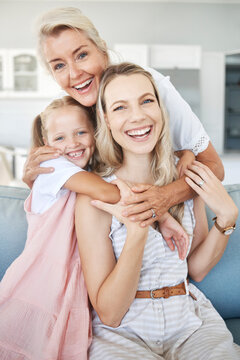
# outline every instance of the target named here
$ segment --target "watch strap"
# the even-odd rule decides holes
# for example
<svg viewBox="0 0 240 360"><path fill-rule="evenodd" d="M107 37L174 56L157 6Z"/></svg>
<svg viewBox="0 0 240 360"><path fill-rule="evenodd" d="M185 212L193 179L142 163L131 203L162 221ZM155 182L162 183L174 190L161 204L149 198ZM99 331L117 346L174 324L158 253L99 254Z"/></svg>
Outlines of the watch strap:
<svg viewBox="0 0 240 360"><path fill-rule="evenodd" d="M224 228L220 226L217 222L217 217L215 217L211 220L215 221L214 224L215 226L222 234L227 235L229 235L224 233L229 230L230 230L234 231L236 228L236 224Z"/></svg>

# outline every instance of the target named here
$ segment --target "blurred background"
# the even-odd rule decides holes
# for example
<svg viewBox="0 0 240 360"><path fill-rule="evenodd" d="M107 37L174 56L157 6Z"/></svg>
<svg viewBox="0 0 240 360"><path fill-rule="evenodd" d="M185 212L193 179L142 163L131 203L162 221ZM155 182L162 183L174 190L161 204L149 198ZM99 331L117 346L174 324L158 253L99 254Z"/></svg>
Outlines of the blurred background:
<svg viewBox="0 0 240 360"><path fill-rule="evenodd" d="M63 0L59 1L43 0L0 0L0 185L25 186L21 181L23 166L31 144L30 137L32 120L52 99L64 94L41 66L36 57L35 44L34 23L37 16L49 9L68 6L78 7L90 18L97 28L102 38L106 40L113 60L119 58L150 66L170 77L171 81L201 120L224 164L226 173L224 184L240 183L240 0L193 0L117 1L113 0L105 1L75 1Z"/></svg>

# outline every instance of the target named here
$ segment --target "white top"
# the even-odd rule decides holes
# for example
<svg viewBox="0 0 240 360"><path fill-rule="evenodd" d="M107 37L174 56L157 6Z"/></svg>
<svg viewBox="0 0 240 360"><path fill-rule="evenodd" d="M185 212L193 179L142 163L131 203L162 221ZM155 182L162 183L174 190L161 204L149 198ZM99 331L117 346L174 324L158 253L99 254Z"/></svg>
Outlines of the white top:
<svg viewBox="0 0 240 360"><path fill-rule="evenodd" d="M196 155L206 149L209 143L209 137L206 132L197 116L193 112L190 107L177 91L170 81L168 76L166 77L157 71L151 68L145 67L145 70L149 71L153 77L158 89L160 97L164 104L168 113L170 129L174 150L191 150Z"/></svg>
<svg viewBox="0 0 240 360"><path fill-rule="evenodd" d="M150 339L159 339L159 337L165 340L169 339L175 333L180 334L182 330L188 328L189 334L193 332L201 325L201 321L197 314L193 309L193 300L189 295L189 288L197 297L199 301L205 299L204 295L196 289L194 285L187 285L188 268L187 263L187 259L180 260L177 249L171 251L163 238L161 233L150 226L148 236L144 250L140 276L138 286L138 290L149 290L162 288L168 286L173 286L185 282L187 293L186 295L174 296L167 299L151 300L153 299L135 299L131 305L128 311L123 318L120 325L116 330L126 327L138 335L144 341L147 333ZM127 235L127 228L114 217L112 217L111 230L109 236L111 240L116 260L118 260L124 247ZM195 221L193 209L193 200L189 200L184 203L184 215L182 221L183 226L189 236L189 242L188 253L191 247ZM93 327L105 327L94 310L93 311ZM113 180L117 177L113 175L108 177L104 178L108 182ZM102 331L98 329L98 335ZM161 314L158 318L156 313Z"/></svg>
<svg viewBox="0 0 240 360"><path fill-rule="evenodd" d="M62 187L70 177L75 174L81 171L86 171L81 168L77 166L73 163L69 161L65 158L61 156L61 157L42 162L40 165L42 167L52 167L56 169L51 173L38 175L34 183L32 190L32 198L31 211L35 213L42 213L48 209L62 196L66 194L69 190Z"/></svg>

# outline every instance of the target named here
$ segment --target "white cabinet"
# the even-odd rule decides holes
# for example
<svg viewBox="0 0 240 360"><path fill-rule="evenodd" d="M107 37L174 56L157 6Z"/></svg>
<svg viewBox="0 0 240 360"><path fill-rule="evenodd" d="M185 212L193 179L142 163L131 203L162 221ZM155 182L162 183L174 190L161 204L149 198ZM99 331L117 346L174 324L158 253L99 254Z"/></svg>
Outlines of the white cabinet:
<svg viewBox="0 0 240 360"><path fill-rule="evenodd" d="M179 45L150 45L150 66L154 68L161 69L200 69L201 65L201 46Z"/></svg>
<svg viewBox="0 0 240 360"><path fill-rule="evenodd" d="M0 97L5 98L29 96L27 97L48 97L59 91L59 87L55 83L51 77L46 74L38 62L35 50L31 49L0 49Z"/></svg>
<svg viewBox="0 0 240 360"><path fill-rule="evenodd" d="M129 61L138 64L142 66L149 66L153 68L160 69L201 69L201 46L187 45L161 45L155 44L151 45L139 44L115 44L114 48L116 55L114 62L117 62L117 56L119 57L119 61Z"/></svg>
<svg viewBox="0 0 240 360"><path fill-rule="evenodd" d="M6 91L7 90L8 82L7 74L8 72L8 59L6 50L2 49L0 49L0 94Z"/></svg>
<svg viewBox="0 0 240 360"><path fill-rule="evenodd" d="M149 64L149 49L148 45L142 44L115 44L114 49L114 53L115 51L113 62L121 62L126 61L131 62L137 64L141 66L148 66Z"/></svg>

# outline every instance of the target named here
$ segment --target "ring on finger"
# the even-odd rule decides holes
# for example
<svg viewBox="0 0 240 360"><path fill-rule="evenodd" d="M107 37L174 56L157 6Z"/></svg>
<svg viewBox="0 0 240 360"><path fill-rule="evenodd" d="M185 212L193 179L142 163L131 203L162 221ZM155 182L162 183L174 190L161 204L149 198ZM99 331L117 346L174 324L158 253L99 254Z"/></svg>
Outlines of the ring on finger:
<svg viewBox="0 0 240 360"><path fill-rule="evenodd" d="M156 218L157 215L156 214L154 210L155 209L151 209L152 213L152 218Z"/></svg>
<svg viewBox="0 0 240 360"><path fill-rule="evenodd" d="M205 181L203 180L200 181L196 184L201 187L204 185Z"/></svg>

